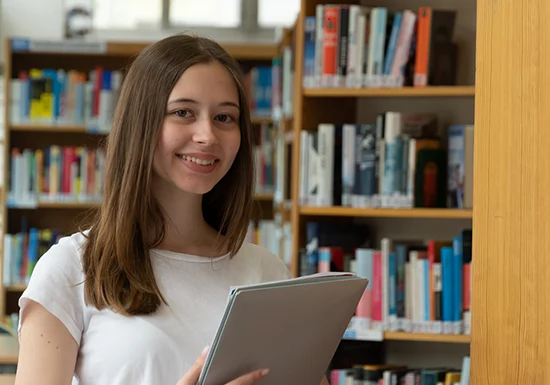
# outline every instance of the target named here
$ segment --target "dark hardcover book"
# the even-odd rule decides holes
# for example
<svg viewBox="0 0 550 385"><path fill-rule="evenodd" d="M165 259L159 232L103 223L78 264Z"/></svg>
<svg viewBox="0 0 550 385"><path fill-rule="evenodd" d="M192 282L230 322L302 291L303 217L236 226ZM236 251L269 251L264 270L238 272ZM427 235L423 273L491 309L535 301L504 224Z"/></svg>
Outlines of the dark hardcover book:
<svg viewBox="0 0 550 385"><path fill-rule="evenodd" d="M376 154L377 141L376 134L376 126L372 124L360 124L356 126L356 154L354 191L354 195L364 197L371 197L377 193L377 185Z"/></svg>
<svg viewBox="0 0 550 385"><path fill-rule="evenodd" d="M446 152L442 149L420 149L417 154L417 161L415 175L415 207L432 208L445 208L446 206Z"/></svg>
<svg viewBox="0 0 550 385"><path fill-rule="evenodd" d="M333 155L333 182L334 180L332 198L333 202L333 206L341 206L342 202L342 183L339 182L342 180L342 172L343 154L342 149L343 133L343 129L342 125L335 125L334 132Z"/></svg>
<svg viewBox="0 0 550 385"><path fill-rule="evenodd" d="M447 85L455 85L457 53L457 46L453 42L453 36L457 12L453 10L432 10L431 20L429 53L428 66L428 75L427 84L440 86Z"/></svg>
<svg viewBox="0 0 550 385"><path fill-rule="evenodd" d="M337 74L341 79L341 84L344 84L347 73L347 60L348 52L349 30L349 5L345 4L340 6L339 21L338 41L337 62Z"/></svg>

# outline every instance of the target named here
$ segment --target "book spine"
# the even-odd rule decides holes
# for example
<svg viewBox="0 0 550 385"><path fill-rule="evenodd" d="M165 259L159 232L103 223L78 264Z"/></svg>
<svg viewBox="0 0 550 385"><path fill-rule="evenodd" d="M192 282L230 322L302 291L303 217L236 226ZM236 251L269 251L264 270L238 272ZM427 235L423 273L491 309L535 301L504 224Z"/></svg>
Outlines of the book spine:
<svg viewBox="0 0 550 385"><path fill-rule="evenodd" d="M342 149L342 206L348 207L352 207L352 200L354 191L354 187L356 167L355 158L356 160L356 145L355 134L356 126L353 124L345 124L341 127L343 132Z"/></svg>
<svg viewBox="0 0 550 385"><path fill-rule="evenodd" d="M333 206L333 196L334 180L333 176L334 158L334 150L335 126L332 124L320 124L318 127L318 140L319 162L319 188L317 198L317 205L322 206Z"/></svg>
<svg viewBox="0 0 550 385"><path fill-rule="evenodd" d="M325 37L324 28L325 12L324 5L318 4L316 7L316 13L315 20L316 18L315 35L315 55L313 87L320 87L322 84L322 79L324 64L324 41Z"/></svg>
<svg viewBox="0 0 550 385"><path fill-rule="evenodd" d="M316 60L315 56L316 54L315 50L316 38L316 18L313 16L306 17L304 23L305 23L304 30L305 28L304 47L304 62L303 85L304 88L314 87L315 68Z"/></svg>
<svg viewBox="0 0 550 385"><path fill-rule="evenodd" d="M331 87L335 84L335 80L337 73L338 43L339 21L339 11L340 7L336 5L327 5L324 7L323 38L322 54L323 58L322 76L321 81L323 87Z"/></svg>
<svg viewBox="0 0 550 385"><path fill-rule="evenodd" d="M349 34L350 16L350 12L349 5L341 5L340 7L338 31L337 70L334 87L341 87L345 86L347 74L348 47L350 38Z"/></svg>

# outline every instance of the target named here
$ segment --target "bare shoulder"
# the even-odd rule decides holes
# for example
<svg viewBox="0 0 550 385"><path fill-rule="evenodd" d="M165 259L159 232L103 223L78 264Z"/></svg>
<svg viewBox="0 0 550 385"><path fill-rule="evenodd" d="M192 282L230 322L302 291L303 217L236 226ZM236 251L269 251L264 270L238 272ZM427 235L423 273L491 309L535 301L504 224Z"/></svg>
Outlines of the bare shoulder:
<svg viewBox="0 0 550 385"><path fill-rule="evenodd" d="M70 385L75 367L78 349L78 344L71 334L62 322L48 311L40 304L30 300L27 305L20 333L19 353L15 385L39 383L45 385L55 384L64 385Z"/></svg>

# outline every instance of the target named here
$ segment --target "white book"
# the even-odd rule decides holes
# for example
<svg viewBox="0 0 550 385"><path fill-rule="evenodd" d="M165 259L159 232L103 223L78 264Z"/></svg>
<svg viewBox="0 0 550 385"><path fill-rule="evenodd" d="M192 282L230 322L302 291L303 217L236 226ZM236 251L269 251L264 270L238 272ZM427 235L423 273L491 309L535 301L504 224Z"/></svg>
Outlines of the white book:
<svg viewBox="0 0 550 385"><path fill-rule="evenodd" d="M347 207L352 207L352 200L354 192L355 177L356 157L360 154L355 154L356 140L356 124L344 124L342 127L342 181L342 201L341 205ZM338 183L338 180L333 182Z"/></svg>
<svg viewBox="0 0 550 385"><path fill-rule="evenodd" d="M308 191L307 196L307 201L306 205L315 205L316 203L318 192L320 175L319 170L320 168L319 163L319 156L317 142L317 138L318 134L315 132L310 132L308 138L308 164L307 187Z"/></svg>
<svg viewBox="0 0 550 385"><path fill-rule="evenodd" d="M314 80L313 82L315 87L321 87L321 79L323 64L323 50L324 28L324 5L318 4L316 7L316 21L315 36L316 40L315 45L314 76Z"/></svg>
<svg viewBox="0 0 550 385"><path fill-rule="evenodd" d="M334 179L334 153L335 131L335 124L319 124L318 129L318 143L319 165L319 187L317 197L317 206L333 206L333 187L335 182ZM341 181L337 181L337 183L341 183Z"/></svg>
<svg viewBox="0 0 550 385"><path fill-rule="evenodd" d="M302 130L300 134L300 173L299 196L299 206L307 205L308 199L308 187L309 157L309 139L310 135L307 130Z"/></svg>

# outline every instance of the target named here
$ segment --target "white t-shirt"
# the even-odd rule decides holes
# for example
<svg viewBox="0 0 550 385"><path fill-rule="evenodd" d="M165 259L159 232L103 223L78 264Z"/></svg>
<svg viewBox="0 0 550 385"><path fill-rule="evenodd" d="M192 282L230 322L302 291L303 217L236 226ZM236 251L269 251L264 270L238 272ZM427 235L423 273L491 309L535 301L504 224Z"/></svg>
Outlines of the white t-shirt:
<svg viewBox="0 0 550 385"><path fill-rule="evenodd" d="M158 284L168 304L163 305L152 315L126 317L109 310L100 310L84 304L83 275L81 259L85 238L82 234L76 233L62 239L40 258L34 270L28 286L19 301L21 319L28 299L38 302L64 323L79 345L79 349L73 382L82 385L174 385L187 371L204 348L211 343L225 307L231 286L290 278L289 272L281 259L259 246L245 242L238 253L231 259L227 256L212 259L162 250L151 250L150 255Z"/></svg>

